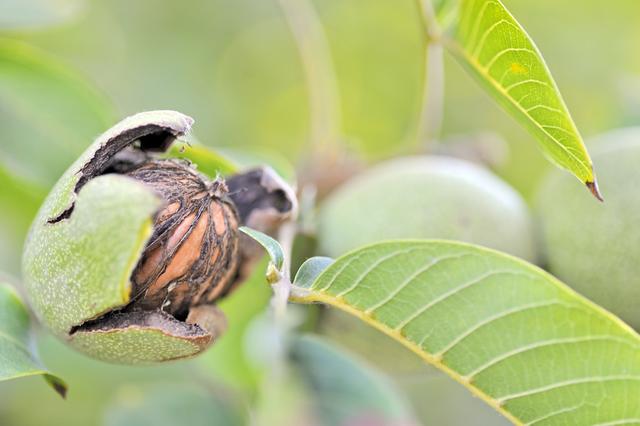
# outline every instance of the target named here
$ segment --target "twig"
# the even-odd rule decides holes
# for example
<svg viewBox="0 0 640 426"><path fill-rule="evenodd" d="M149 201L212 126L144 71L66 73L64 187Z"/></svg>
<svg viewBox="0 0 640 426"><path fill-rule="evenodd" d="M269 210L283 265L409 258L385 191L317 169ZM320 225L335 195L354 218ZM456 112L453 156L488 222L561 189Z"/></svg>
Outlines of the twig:
<svg viewBox="0 0 640 426"><path fill-rule="evenodd" d="M417 0L418 6L421 12L421 21L425 31L426 43L422 101L420 114L418 120L416 140L421 151L428 151L430 145L438 138L442 125L444 98L444 71L443 50L441 42L442 35L430 0Z"/></svg>
<svg viewBox="0 0 640 426"><path fill-rule="evenodd" d="M309 93L310 121L310 139L312 146L317 149L334 147L338 144L341 133L341 117L339 92L329 47L323 27L312 4L309 0L278 0L291 31L301 59Z"/></svg>
<svg viewBox="0 0 640 426"><path fill-rule="evenodd" d="M416 0L418 4L418 7L421 12L422 18L422 23L423 23L428 41L435 41L439 40L441 35L439 26L433 6L430 0Z"/></svg>
<svg viewBox="0 0 640 426"><path fill-rule="evenodd" d="M425 71L422 102L417 134L420 149L424 151L428 151L430 146L438 137L442 126L444 97L444 77L443 50L442 45L438 42L429 41L426 48L425 56Z"/></svg>
<svg viewBox="0 0 640 426"><path fill-rule="evenodd" d="M274 293L271 300L271 305L273 309L276 322L281 323L285 320L287 305L292 286L291 279L291 258L293 242L296 234L297 226L295 219L291 219L282 225L279 231L278 240L283 250L284 258L284 263L281 271L277 271L278 275L278 280L271 286Z"/></svg>

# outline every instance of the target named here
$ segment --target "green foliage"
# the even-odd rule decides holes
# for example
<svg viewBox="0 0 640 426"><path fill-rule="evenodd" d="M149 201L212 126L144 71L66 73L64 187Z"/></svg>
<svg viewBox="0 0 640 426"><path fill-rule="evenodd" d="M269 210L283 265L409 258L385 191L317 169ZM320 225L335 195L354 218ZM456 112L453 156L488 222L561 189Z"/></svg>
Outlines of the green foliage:
<svg viewBox="0 0 640 426"><path fill-rule="evenodd" d="M0 283L0 381L36 375L43 375L46 381L59 393L64 397L66 393L67 386L61 379L47 371L42 367L33 350L30 333L30 322L29 315L25 306L14 289L7 284Z"/></svg>
<svg viewBox="0 0 640 426"><path fill-rule="evenodd" d="M322 419L321 424L328 425L342 425L375 423L386 424L414 424L415 422L408 406L391 383L377 372L369 368L363 361L356 359L319 338L310 336L293 337L290 342L290 359L301 372L302 378L311 393L312 402L317 418Z"/></svg>
<svg viewBox="0 0 640 426"><path fill-rule="evenodd" d="M355 177L332 193L321 206L318 217L320 252L335 257L362 245L387 239L404 238L439 238L465 241L498 249L531 261L536 259L532 225L528 208L518 193L489 171L475 164L452 158L431 156L394 159L372 168Z"/></svg>
<svg viewBox="0 0 640 426"><path fill-rule="evenodd" d="M474 425L503 426L512 424L507 419L474 395L465 387L437 368L425 362L413 352L379 330L342 310L329 308L323 309L322 320L317 331L329 340L357 355L393 379L396 386L409 401L421 425L464 425L472 418Z"/></svg>
<svg viewBox="0 0 640 426"><path fill-rule="evenodd" d="M296 273L293 283L294 285L302 288L306 288L311 286L321 272L334 262L333 258L317 256L308 259L302 264Z"/></svg>
<svg viewBox="0 0 640 426"><path fill-rule="evenodd" d="M246 227L240 227L240 231L251 237L256 241L266 250L270 257L272 264L276 267L278 271L282 271L284 264L284 254L281 246L275 239L259 231Z"/></svg>
<svg viewBox="0 0 640 426"><path fill-rule="evenodd" d="M550 271L581 293L610 310L637 329L640 328L640 265L637 261L640 257L640 231L638 224L640 201L637 184L640 177L640 128L630 128L607 133L595 138L591 145L594 159L599 167L599 174L608 199L601 205L593 204L589 196L573 191L571 180L558 173L550 173L540 187L536 205L541 224L543 248Z"/></svg>
<svg viewBox="0 0 640 426"><path fill-rule="evenodd" d="M0 253L0 270L15 274L19 274L20 257L22 242L30 224L46 194L45 190L38 186L9 172L0 161L0 205L2 209L0 216Z"/></svg>
<svg viewBox="0 0 640 426"><path fill-rule="evenodd" d="M3 207L3 215L5 219L10 221L15 229L16 227L20 231L26 230L36 212L45 196L46 192L40 187L22 179L12 174L0 164L0 203Z"/></svg>
<svg viewBox="0 0 640 426"><path fill-rule="evenodd" d="M264 284L264 275L262 271L256 274L258 281L247 282L248 287L238 289L233 298L225 300L224 311L231 327L215 345L215 350L208 351L196 359L150 366L137 366L110 364L83 355L47 333L37 333L39 353L47 366L64 378L71 388L64 403L37 379L26 379L0 383L0 424L28 426L39 426L53 423L71 426L104 425L106 412L123 404L123 399L130 399L132 409L144 400L147 393L153 394L155 389L168 388L191 395L196 384L214 391L211 399L216 400L222 392L224 401L229 400L230 406L235 407L234 403L243 401L245 406L249 404L251 386L250 377L257 372L243 361L246 339L244 322L250 323L257 310L262 312L266 303L265 293L271 291ZM38 401L38 410L33 410L33 401ZM245 302L243 310L236 304ZM187 416L183 423L189 424ZM202 396L195 398L202 400Z"/></svg>
<svg viewBox="0 0 640 426"><path fill-rule="evenodd" d="M4 112L0 116L0 126L3 130L3 142L0 146L1 163L19 175L48 188L62 173L87 147L94 138L112 124L113 114L111 107L104 97L83 79L60 63L28 45L6 39L0 39L0 106Z"/></svg>
<svg viewBox="0 0 640 426"><path fill-rule="evenodd" d="M275 2L196 2L195 7L139 1L90 2L85 15L73 24L41 32L13 32L10 36L37 44L83 70L113 97L122 114L161 106L184 109L199 119L202 141L250 150L249 159L273 165L274 152L279 150L291 161L305 151L306 129L323 124L308 122L307 96L313 91L305 81L295 44ZM88 83L49 55L16 41L2 40L0 44L0 206L0 255L5 265L15 264L25 230L48 188L95 136L114 121L110 103ZM403 154L416 133L424 47L414 1L376 2L363 10L358 0L315 1L331 50L340 102L334 113L342 116L343 143L356 146L365 157ZM510 281L498 273L500 290L479 294L480 299L456 300L457 311L442 312L433 325L453 334L463 321L506 306L520 296L539 295L550 286L581 307L570 313L559 305L537 316L516 312L524 318L516 324L491 323L492 335L470 346L469 354L457 354L471 335L444 356L442 362L474 369L473 361L528 349L483 371L471 385L493 398L493 390L546 379L564 384L575 377L557 378L578 372L599 377L626 366L635 375L638 358L625 348L605 347L606 340L632 341L637 354L637 338L614 320L608 334L586 333L585 311L598 327L610 317L568 293L549 277L527 266L524 273L536 276L520 295L508 291L525 280ZM533 42L499 0L433 0L438 20L452 33L442 35L449 50L514 119L532 132L551 159L586 182L593 180L590 159L553 79ZM526 207L511 209L485 185L469 185L450 210L443 207L459 187L415 181L415 191L398 191L408 183L403 170L383 194L356 190L348 183L320 211L323 251L336 256L367 242L390 237L446 237L491 246L531 260L535 259ZM584 134L625 122L637 122L636 58L629 54L638 35L636 2L626 1L606 10L610 19L602 20L600 4L586 2L582 7L547 1L508 3L537 38L554 68ZM576 191L566 179L550 180L541 199L550 268L573 286L633 323L637 316L633 261L635 217L632 165L635 153L621 149L630 157L611 160L595 158L605 191L612 194L604 208ZM502 407L544 424L593 422L590 416L602 403L602 423L632 424L640 417L636 411L625 420L606 419L617 395L638 395L634 382L576 383L538 395L508 402ZM212 375L253 393L260 374L245 358L245 329L266 303L269 290L260 273L224 301L231 329L200 363ZM452 68L447 68L447 113L442 136L488 128L516 141L523 138ZM203 394L171 386L169 392L124 389L106 421L166 421L191 402L197 419L214 416ZM33 396L23 392L24 407L16 410L13 381L1 396L14 415L0 409L0 423L14 424L25 418L37 418L33 425L55 420L60 412L100 410L101 385L116 376L120 382L141 380L132 370L116 370L94 363L73 378L82 384L75 407L56 405L46 413L28 413ZM75 15L82 0L10 0L0 6L0 28L30 28L60 23ZM499 171L516 188L535 187L540 164L526 143L513 143L509 163ZM201 171L212 176L229 173L245 161L229 161L196 145L169 154L197 162ZM95 251L88 272L92 275L110 252L96 241L103 238L108 246L121 231L133 246L143 227L137 217L113 234L76 242ZM419 257L390 271L375 270L380 282L367 278L357 289L389 295L398 277L411 273ZM297 272L296 286L308 287L336 267L329 258L312 258ZM332 382L322 381L334 371L313 363L304 374L325 391L349 374L346 370ZM436 291L471 272L463 266L432 277ZM443 399L420 396L416 403L424 410L456 400L427 387ZM423 211L439 207L444 226L425 227ZM140 209L143 201L123 194L122 204L128 211ZM326 354L320 344L304 355L322 362ZM565 15L573 17L549 32L548 21ZM346 396L326 409L328 417L341 410ZM409 307L432 294L426 292L403 302ZM367 320L382 330L395 319L390 312L383 323ZM476 263L478 270L494 267L494 259ZM167 377L171 366L146 374ZM190 400L175 401L170 392L185 393ZM296 410L296 398L277 406ZM542 404L551 412L548 418L537 416ZM65 198L56 207L57 213L71 201ZM595 59L577 44L598 53ZM326 402L325 394L314 394L318 402ZM127 253L117 252L119 267ZM181 369L182 380L195 380ZM356 375L361 364L351 361ZM158 409L159 416L143 415Z"/></svg>
<svg viewBox="0 0 640 426"><path fill-rule="evenodd" d="M294 300L307 303L322 302L346 311L384 332L451 376L516 424L529 424L543 421L549 424L586 424L630 421L640 417L640 337L621 321L577 294L540 269L512 257L486 249L460 243L433 241L398 241L372 245L349 253L330 265L309 287L296 289Z"/></svg>
<svg viewBox="0 0 640 426"><path fill-rule="evenodd" d="M538 140L542 148L552 161L571 172L584 183L595 183L592 164L581 137L538 49L524 30L499 0L461 0L458 21L453 38L445 40L445 45L467 68L493 97L519 122L531 131Z"/></svg>
<svg viewBox="0 0 640 426"><path fill-rule="evenodd" d="M107 408L104 419L104 426L174 426L178 424L187 424L191 426L209 426L213 425L228 426L240 426L246 424L243 417L233 405L221 394L216 394L196 385L187 385L163 384L162 386L149 389L131 388L122 389L111 406Z"/></svg>

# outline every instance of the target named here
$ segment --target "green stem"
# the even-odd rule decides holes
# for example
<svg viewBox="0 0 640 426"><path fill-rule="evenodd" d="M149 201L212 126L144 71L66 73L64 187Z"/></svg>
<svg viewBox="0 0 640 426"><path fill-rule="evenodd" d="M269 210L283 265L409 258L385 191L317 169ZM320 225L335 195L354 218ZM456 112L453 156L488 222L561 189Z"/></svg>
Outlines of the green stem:
<svg viewBox="0 0 640 426"><path fill-rule="evenodd" d="M439 136L442 124L444 99L444 75L443 48L441 42L441 30L438 24L432 4L429 0L417 0L418 6L421 12L421 22L424 28L426 41L422 100L416 135L419 152L428 152L430 147Z"/></svg>
<svg viewBox="0 0 640 426"><path fill-rule="evenodd" d="M437 20L435 10L430 0L416 0L418 4L418 7L421 13L422 20L428 41L435 41L439 40L441 36L441 32L440 27Z"/></svg>
<svg viewBox="0 0 640 426"><path fill-rule="evenodd" d="M443 49L441 43L429 41L427 45L425 55L425 71L422 104L419 120L418 129L418 143L421 151L428 152L439 136L442 124L444 103L444 78Z"/></svg>
<svg viewBox="0 0 640 426"><path fill-rule="evenodd" d="M287 305L292 287L290 270L291 266L291 257L293 242L296 232L297 222L293 219L281 225L278 235L278 241L281 245L284 256L284 261L282 269L279 273L279 278L277 282L272 285L273 295L271 301L271 305L273 310L276 323L281 325L285 321Z"/></svg>
<svg viewBox="0 0 640 426"><path fill-rule="evenodd" d="M324 147L336 147L339 143L341 132L341 126L340 97L329 46L323 27L317 14L309 0L278 0L292 34L300 56L302 63L309 95L310 119L310 141L313 147L317 149Z"/></svg>

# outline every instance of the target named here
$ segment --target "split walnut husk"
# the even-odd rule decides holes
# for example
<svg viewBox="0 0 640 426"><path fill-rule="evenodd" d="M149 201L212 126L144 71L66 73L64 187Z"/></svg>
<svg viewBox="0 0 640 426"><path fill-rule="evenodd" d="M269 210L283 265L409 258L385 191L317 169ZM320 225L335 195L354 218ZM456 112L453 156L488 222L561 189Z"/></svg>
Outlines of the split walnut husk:
<svg viewBox="0 0 640 426"><path fill-rule="evenodd" d="M131 364L157 362L193 356L205 349L221 335L226 327L226 319L217 306L219 299L226 296L246 278L251 267L262 254L238 233L239 225L248 225L265 232L275 232L280 224L295 214L296 204L294 191L269 167L261 167L230 176L226 181L220 177L212 179L199 173L194 165L185 160L161 159L158 154L166 151L176 138L189 131L193 119L173 111L153 111L129 117L102 135L61 178L47 198L32 226L23 255L23 274L27 291L34 311L44 325L75 348L87 354L106 361Z"/></svg>

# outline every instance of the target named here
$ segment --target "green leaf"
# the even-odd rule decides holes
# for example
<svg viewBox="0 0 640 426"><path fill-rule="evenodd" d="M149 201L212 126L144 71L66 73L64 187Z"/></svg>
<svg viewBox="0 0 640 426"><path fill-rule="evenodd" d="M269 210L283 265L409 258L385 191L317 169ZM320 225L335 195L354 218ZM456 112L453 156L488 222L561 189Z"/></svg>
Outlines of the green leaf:
<svg viewBox="0 0 640 426"><path fill-rule="evenodd" d="M4 206L8 206L11 210L17 213L30 215L34 215L37 211L40 205L44 199L47 191L42 187L20 178L12 174L4 167L0 164L0 197L0 204ZM18 205L17 200L21 200Z"/></svg>
<svg viewBox="0 0 640 426"><path fill-rule="evenodd" d="M625 424L640 420L640 338L632 329L617 318L574 292L549 274L516 258L488 249L457 242L407 240L375 244L352 252L336 260L307 288L297 288L293 301L326 303L352 314L385 333L449 375L516 424Z"/></svg>
<svg viewBox="0 0 640 426"><path fill-rule="evenodd" d="M281 246L275 239L259 231L244 226L240 227L240 231L257 241L267 252L271 258L271 262L275 265L278 271L282 271L284 264L284 254Z"/></svg>
<svg viewBox="0 0 640 426"><path fill-rule="evenodd" d="M551 161L568 170L588 186L595 196L599 197L590 157L558 89L538 49L522 27L498 0L462 0L459 11L459 21L451 39L445 39L445 44L456 57L494 98L508 112L534 135Z"/></svg>
<svg viewBox="0 0 640 426"><path fill-rule="evenodd" d="M323 271L334 262L333 258L317 256L308 259L301 265L296 274L293 283L296 286L305 288L309 287L318 276Z"/></svg>
<svg viewBox="0 0 640 426"><path fill-rule="evenodd" d="M43 188L24 179L14 176L0 163L0 207L0 235L0 269L10 273L19 274L20 255L27 230L46 194Z"/></svg>
<svg viewBox="0 0 640 426"><path fill-rule="evenodd" d="M2 131L0 138L0 162L12 172L39 184L50 186L62 173L88 146L94 138L112 124L113 114L109 102L81 77L44 53L29 46L15 41L0 38L0 108L3 112L0 116L0 127Z"/></svg>
<svg viewBox="0 0 640 426"><path fill-rule="evenodd" d="M290 342L290 356L312 394L312 400L317 416L324 425L387 424L404 424L408 425L416 423L405 399L384 376L369 367L365 363L334 347L320 338L309 336L293 337Z"/></svg>
<svg viewBox="0 0 640 426"><path fill-rule="evenodd" d="M46 190L39 186L13 175L9 172L0 163L0 203L3 207L1 214L2 218L10 219L17 231L21 233L27 229L46 195Z"/></svg>
<svg viewBox="0 0 640 426"><path fill-rule="evenodd" d="M27 309L18 295L13 288L6 284L0 282L0 381L42 374L45 379L61 396L65 396L67 388L66 384L58 377L44 369L31 349L30 321Z"/></svg>

